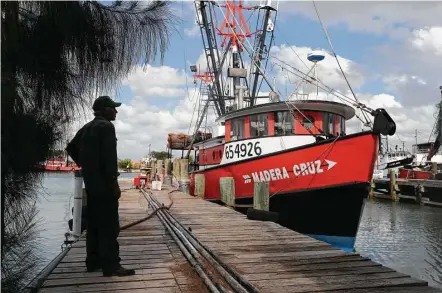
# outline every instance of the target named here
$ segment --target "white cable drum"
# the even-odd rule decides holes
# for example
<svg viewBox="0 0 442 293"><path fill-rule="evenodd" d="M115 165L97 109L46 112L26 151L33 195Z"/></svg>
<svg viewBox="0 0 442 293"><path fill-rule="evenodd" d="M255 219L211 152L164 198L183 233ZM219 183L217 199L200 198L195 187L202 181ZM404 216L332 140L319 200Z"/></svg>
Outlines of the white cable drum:
<svg viewBox="0 0 442 293"><path fill-rule="evenodd" d="M83 186L83 178L81 172L82 171L75 171L74 200L73 224L73 235L76 237L80 237L82 232L81 230L82 218L82 206L83 192L82 194Z"/></svg>

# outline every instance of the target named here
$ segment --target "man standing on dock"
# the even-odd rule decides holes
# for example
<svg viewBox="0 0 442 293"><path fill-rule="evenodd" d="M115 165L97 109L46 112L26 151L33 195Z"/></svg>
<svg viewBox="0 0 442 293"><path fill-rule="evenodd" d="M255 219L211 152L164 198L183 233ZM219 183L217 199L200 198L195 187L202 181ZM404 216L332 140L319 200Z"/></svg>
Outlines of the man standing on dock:
<svg viewBox="0 0 442 293"><path fill-rule="evenodd" d="M81 168L87 194L87 231L86 244L87 254L86 261L87 271L91 272L101 268L104 276L126 276L135 274L135 270L123 268L120 264L118 236L120 230L118 210L118 203L121 193L118 182L117 150L115 129L111 121L115 120L117 112L116 108L122 104L115 102L108 96L100 96L94 102L93 107L95 118L82 127L68 145L66 150L71 157Z"/></svg>

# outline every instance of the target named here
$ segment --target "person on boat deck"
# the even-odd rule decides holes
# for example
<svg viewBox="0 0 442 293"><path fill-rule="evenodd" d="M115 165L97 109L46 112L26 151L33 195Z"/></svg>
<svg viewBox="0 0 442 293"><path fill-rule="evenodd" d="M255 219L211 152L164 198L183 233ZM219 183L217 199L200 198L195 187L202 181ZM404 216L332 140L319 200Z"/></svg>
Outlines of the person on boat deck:
<svg viewBox="0 0 442 293"><path fill-rule="evenodd" d="M121 192L117 178L119 176L117 162L117 140L114 125L110 122L115 120L117 112L116 108L122 104L113 101L109 96L100 96L94 102L93 107L95 118L83 126L68 145L66 149L68 153L78 166L80 166L87 194L87 224L86 247L87 252L86 263L88 273L101 268L104 276L120 276L135 275L135 270L123 268L120 264L118 236L120 230L118 209Z"/></svg>

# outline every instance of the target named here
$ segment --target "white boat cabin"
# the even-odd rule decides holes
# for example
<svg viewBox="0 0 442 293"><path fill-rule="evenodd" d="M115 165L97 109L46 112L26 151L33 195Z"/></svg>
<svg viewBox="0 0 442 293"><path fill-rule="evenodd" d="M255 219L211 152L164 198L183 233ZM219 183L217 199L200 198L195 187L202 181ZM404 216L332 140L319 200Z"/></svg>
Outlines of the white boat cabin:
<svg viewBox="0 0 442 293"><path fill-rule="evenodd" d="M317 142L315 136L310 133L319 134L331 136L343 136L346 132L346 121L352 118L355 114L355 110L347 105L335 102L315 100L304 100L292 102L304 114L302 115L295 109L296 120L292 115L286 102L267 103L229 112L218 118L218 131L213 138L195 144L197 169L202 169L228 163L239 161L288 149Z"/></svg>

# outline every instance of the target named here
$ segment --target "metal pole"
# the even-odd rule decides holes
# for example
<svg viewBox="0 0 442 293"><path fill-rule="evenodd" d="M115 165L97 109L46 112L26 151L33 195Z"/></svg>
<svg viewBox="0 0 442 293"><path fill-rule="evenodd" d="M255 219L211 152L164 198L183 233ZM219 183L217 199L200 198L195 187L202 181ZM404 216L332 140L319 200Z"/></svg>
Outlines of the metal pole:
<svg viewBox="0 0 442 293"><path fill-rule="evenodd" d="M76 170L75 173L75 179L74 200L73 222L73 236L76 237L80 237L82 232L81 230L82 218L82 203L83 195L82 197L83 183L83 179L82 175L81 170Z"/></svg>

